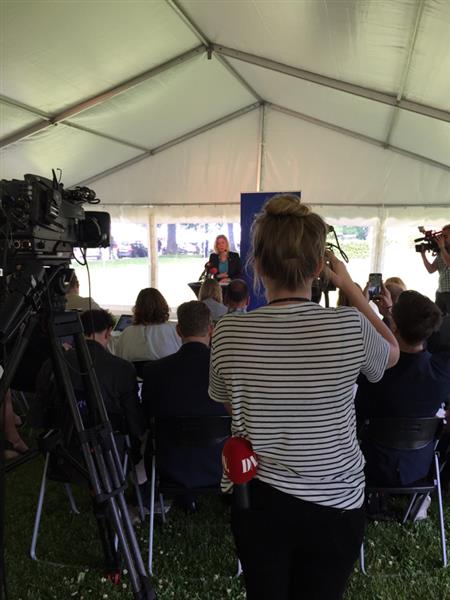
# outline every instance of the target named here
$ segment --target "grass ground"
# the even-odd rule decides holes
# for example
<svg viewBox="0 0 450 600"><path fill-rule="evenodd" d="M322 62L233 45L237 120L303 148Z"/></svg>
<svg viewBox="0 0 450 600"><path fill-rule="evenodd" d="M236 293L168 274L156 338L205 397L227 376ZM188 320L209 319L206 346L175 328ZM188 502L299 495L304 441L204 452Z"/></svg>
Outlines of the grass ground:
<svg viewBox="0 0 450 600"><path fill-rule="evenodd" d="M129 581L125 575L118 587L104 579L101 550L88 498L83 490L75 490L81 515L69 514L67 501L62 485L50 482L43 515L42 530L38 545L38 556L67 566L57 566L42 562L33 562L28 555L42 463L40 458L7 475L6 548L7 572L10 600L132 599ZM176 509L170 510L166 526L157 522L155 536L155 577L153 581L159 600L245 600L245 593L242 578L235 578L236 560L228 523L228 508L220 498L209 498L203 502L201 512L187 518ZM366 559L370 575L366 577L356 569L351 578L345 600L448 600L450 596L450 570L442 569L440 561L440 546L436 514L433 501L432 517L427 521L403 527L395 523L374 523L369 526L366 541ZM147 557L148 522L136 528L145 561ZM450 526L450 509L447 496L446 518Z"/></svg>

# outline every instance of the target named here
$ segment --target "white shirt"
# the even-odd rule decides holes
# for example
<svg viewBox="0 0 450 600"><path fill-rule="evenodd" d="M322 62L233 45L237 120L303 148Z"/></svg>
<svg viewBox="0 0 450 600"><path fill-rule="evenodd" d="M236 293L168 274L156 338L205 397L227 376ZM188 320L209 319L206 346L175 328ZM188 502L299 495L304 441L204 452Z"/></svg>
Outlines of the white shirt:
<svg viewBox="0 0 450 600"><path fill-rule="evenodd" d="M181 339L177 334L175 324L167 322L168 323L149 325L133 325L126 328L118 338L115 348L115 354L120 357L133 362L137 361L156 360L177 352L181 345Z"/></svg>
<svg viewBox="0 0 450 600"><path fill-rule="evenodd" d="M210 310L211 314L211 319L215 322L219 320L223 316L227 313L228 309L225 305L217 301L212 298L208 298L204 300L203 299L203 303L207 305Z"/></svg>
<svg viewBox="0 0 450 600"><path fill-rule="evenodd" d="M232 433L250 440L259 460L257 478L284 492L320 505L344 509L360 508L364 498L364 460L357 441L354 402L354 385L360 371L371 381L375 382L382 378L389 355L389 345L362 314L353 308L327 309L311 302L285 306L267 306L246 314L228 315L219 321L213 334L209 394L215 401L232 403ZM229 487L229 482L223 481L223 488Z"/></svg>

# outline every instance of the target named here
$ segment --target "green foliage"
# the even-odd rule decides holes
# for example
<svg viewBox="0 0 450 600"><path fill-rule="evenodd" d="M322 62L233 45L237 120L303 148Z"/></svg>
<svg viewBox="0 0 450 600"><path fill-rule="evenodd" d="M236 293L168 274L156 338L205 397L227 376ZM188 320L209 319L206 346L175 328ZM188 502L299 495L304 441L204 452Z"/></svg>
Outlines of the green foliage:
<svg viewBox="0 0 450 600"><path fill-rule="evenodd" d="M350 260L353 259L365 259L369 258L369 245L367 241L363 240L353 239L340 242L342 248L345 252Z"/></svg>

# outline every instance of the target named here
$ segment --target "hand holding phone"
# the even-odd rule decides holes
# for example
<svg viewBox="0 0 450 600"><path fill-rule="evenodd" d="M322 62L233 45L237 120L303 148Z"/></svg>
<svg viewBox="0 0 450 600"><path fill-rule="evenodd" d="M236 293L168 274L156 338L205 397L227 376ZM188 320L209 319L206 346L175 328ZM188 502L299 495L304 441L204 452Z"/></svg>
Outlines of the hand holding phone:
<svg viewBox="0 0 450 600"><path fill-rule="evenodd" d="M382 283L382 273L372 273L369 275L369 279L368 290L369 300L373 300L375 298L380 295Z"/></svg>

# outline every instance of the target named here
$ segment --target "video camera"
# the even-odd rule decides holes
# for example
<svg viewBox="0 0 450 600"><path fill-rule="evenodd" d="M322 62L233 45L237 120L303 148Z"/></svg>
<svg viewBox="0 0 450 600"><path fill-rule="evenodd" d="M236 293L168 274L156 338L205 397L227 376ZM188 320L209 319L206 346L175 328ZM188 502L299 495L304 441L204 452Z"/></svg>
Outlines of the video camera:
<svg viewBox="0 0 450 600"><path fill-rule="evenodd" d="M416 252L431 251L437 254L441 251L440 250L436 237L442 235L442 231L438 231L426 230L423 226L419 226L418 228L420 232L424 234L423 237L414 240L415 244L415 248Z"/></svg>
<svg viewBox="0 0 450 600"><path fill-rule="evenodd" d="M72 190L65 190L63 184L58 181L53 170L53 181L36 175L26 174L23 180L1 180L0 185L0 252L6 259L6 263L0 266L9 273L18 265L28 260L37 260L48 266L67 262L72 258L74 247L89 248L110 246L110 216L107 212L84 212L83 204L96 204L100 202L94 191L86 187L78 187Z"/></svg>
<svg viewBox="0 0 450 600"><path fill-rule="evenodd" d="M312 295L313 301L319 303L322 293L324 293L326 298L326 302L328 302L328 295L330 291L334 291L337 289L334 285L326 276L324 272L322 272L319 277L313 280L312 287ZM327 236L333 236L333 242L327 240L326 245L326 250L334 254L336 249L342 258L347 264L349 261L348 257L341 247L334 227L329 225Z"/></svg>

